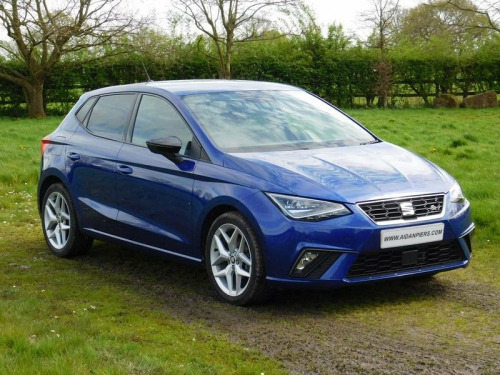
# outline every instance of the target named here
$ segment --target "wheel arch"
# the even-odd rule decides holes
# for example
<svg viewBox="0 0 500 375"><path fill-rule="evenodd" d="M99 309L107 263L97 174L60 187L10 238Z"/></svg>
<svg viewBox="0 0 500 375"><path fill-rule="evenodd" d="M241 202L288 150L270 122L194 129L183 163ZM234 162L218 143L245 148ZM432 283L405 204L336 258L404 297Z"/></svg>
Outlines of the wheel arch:
<svg viewBox="0 0 500 375"><path fill-rule="evenodd" d="M207 210L205 215L203 216L202 223L197 232L199 241L199 252L201 259L204 259L206 241L208 233L213 222L221 215L227 212L236 211L242 214L249 222L259 242L260 247L264 254L266 253L265 244L262 231L256 219L250 210L239 201L235 200L235 201L215 203Z"/></svg>
<svg viewBox="0 0 500 375"><path fill-rule="evenodd" d="M51 185L58 183L62 184L66 189L69 193L70 191L66 183L65 182L64 178L55 174L50 174L41 179L38 186L38 202L37 206L39 213L41 213L43 200L44 197L46 192Z"/></svg>

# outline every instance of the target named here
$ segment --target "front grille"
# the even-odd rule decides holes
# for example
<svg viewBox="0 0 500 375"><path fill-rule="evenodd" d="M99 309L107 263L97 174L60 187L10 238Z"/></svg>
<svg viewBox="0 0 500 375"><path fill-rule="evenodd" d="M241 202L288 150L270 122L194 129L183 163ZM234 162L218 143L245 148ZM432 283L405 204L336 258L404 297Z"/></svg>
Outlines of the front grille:
<svg viewBox="0 0 500 375"><path fill-rule="evenodd" d="M444 203L444 197L443 193L438 195L433 195L414 197L402 198L368 202L360 203L359 206L373 221L377 223L381 222L430 217L442 214ZM403 213L401 207L401 203L409 203L413 206L414 214L408 217L403 216Z"/></svg>
<svg viewBox="0 0 500 375"><path fill-rule="evenodd" d="M348 278L366 276L403 271L412 269L445 264L465 260L466 258L457 240L453 241L449 241L411 246L361 254L359 256L347 275Z"/></svg>

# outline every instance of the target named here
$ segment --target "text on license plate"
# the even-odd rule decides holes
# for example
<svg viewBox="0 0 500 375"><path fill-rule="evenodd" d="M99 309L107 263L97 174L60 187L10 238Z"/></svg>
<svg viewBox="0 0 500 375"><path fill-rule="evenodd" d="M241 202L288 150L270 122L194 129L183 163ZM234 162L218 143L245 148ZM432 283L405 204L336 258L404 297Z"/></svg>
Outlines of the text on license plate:
<svg viewBox="0 0 500 375"><path fill-rule="evenodd" d="M418 244L434 242L443 240L444 228L444 223L438 223L436 224L424 225L393 229L381 230L381 239L380 248L388 248L406 246Z"/></svg>

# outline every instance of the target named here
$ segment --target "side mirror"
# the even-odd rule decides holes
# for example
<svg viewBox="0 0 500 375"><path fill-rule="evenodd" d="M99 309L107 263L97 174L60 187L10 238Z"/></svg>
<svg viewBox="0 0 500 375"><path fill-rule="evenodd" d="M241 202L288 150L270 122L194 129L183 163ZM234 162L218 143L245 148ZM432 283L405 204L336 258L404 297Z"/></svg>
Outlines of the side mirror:
<svg viewBox="0 0 500 375"><path fill-rule="evenodd" d="M149 150L154 153L163 155L173 162L177 163L182 161L182 158L177 154L180 150L182 146L182 143L180 139L174 136L163 138L157 138L146 141L146 144Z"/></svg>

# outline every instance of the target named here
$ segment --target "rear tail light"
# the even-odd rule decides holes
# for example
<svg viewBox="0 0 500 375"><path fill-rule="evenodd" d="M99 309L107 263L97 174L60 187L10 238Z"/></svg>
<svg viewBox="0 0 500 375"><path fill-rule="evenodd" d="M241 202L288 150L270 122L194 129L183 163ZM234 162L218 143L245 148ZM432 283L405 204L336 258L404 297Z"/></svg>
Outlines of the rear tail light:
<svg viewBox="0 0 500 375"><path fill-rule="evenodd" d="M43 155L45 151L50 144L50 139L48 135L41 140L41 154Z"/></svg>

